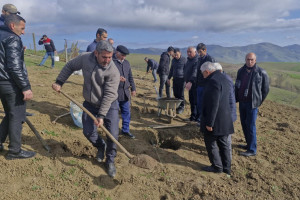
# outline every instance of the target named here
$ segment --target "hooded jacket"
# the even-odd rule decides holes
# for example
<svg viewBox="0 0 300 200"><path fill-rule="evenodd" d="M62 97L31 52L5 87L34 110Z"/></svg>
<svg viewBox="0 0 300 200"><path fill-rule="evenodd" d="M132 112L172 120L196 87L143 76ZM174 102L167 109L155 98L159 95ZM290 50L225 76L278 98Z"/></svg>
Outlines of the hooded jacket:
<svg viewBox="0 0 300 200"><path fill-rule="evenodd" d="M27 70L25 66L24 59L24 49L22 41L20 37L13 32L6 26L0 26L0 84L11 84L16 86L23 91L26 91L32 88L31 87L28 77Z"/></svg>

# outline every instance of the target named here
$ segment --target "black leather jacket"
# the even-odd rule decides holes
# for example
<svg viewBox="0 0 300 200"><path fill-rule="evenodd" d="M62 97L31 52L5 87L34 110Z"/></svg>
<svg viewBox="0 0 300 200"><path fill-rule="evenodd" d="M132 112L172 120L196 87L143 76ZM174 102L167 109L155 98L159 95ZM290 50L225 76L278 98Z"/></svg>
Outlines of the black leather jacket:
<svg viewBox="0 0 300 200"><path fill-rule="evenodd" d="M10 84L15 85L23 91L31 89L30 83L28 77L27 72L24 61L24 49L23 44L20 37L14 33L6 26L0 26L0 84Z"/></svg>
<svg viewBox="0 0 300 200"><path fill-rule="evenodd" d="M252 94L251 98L252 102L252 108L258 108L263 102L267 96L267 95L269 92L269 78L266 71L255 64L253 73L252 82L251 80L250 86L252 90ZM236 102L239 102L238 92L240 88L241 78L241 72L244 70L246 70L246 65L245 65L237 71L237 78L235 84L235 92Z"/></svg>

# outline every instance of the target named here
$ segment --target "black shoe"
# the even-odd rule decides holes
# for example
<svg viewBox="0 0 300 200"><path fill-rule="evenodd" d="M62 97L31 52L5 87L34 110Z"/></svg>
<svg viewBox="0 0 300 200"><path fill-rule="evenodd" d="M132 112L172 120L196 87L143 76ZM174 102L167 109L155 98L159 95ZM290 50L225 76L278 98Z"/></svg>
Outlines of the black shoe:
<svg viewBox="0 0 300 200"><path fill-rule="evenodd" d="M214 168L216 167L210 166L205 166L207 167L203 167L202 170L208 172L218 173L222 173L224 171Z"/></svg>
<svg viewBox="0 0 300 200"><path fill-rule="evenodd" d="M24 159L33 157L37 154L35 152L31 151L26 151L21 149L18 153L11 152L9 151L5 156L5 157L7 160L20 159Z"/></svg>
<svg viewBox="0 0 300 200"><path fill-rule="evenodd" d="M106 166L108 175L113 178L114 176L115 178L116 173L116 169L114 163L107 163Z"/></svg>
<svg viewBox="0 0 300 200"><path fill-rule="evenodd" d="M246 150L247 150L247 145L238 145L238 149L239 148Z"/></svg>
<svg viewBox="0 0 300 200"><path fill-rule="evenodd" d="M105 152L106 148L106 143L105 143L100 147L98 147L97 157L96 158L98 162L102 162L104 159Z"/></svg>
<svg viewBox="0 0 300 200"><path fill-rule="evenodd" d="M123 132L123 130L121 134L125 136L130 137L132 139L136 138L135 137L134 135L129 132Z"/></svg>
<svg viewBox="0 0 300 200"><path fill-rule="evenodd" d="M4 150L4 147L2 143L0 143L0 152Z"/></svg>
<svg viewBox="0 0 300 200"><path fill-rule="evenodd" d="M255 156L256 154L256 153L248 151L244 152L242 152L239 154L246 157Z"/></svg>
<svg viewBox="0 0 300 200"><path fill-rule="evenodd" d="M35 114L27 112L26 113L25 112L26 116L33 116Z"/></svg>

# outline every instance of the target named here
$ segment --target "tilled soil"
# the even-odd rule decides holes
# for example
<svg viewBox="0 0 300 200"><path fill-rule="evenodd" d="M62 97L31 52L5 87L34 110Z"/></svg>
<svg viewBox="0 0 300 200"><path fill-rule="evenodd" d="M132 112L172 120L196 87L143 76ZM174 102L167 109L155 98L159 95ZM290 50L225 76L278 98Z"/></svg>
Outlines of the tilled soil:
<svg viewBox="0 0 300 200"><path fill-rule="evenodd" d="M187 104L185 111L173 120L171 125L183 125L179 127L159 129L150 127L161 125L170 125L168 117L163 112L161 117L157 117L157 104L155 91L150 74L145 78L141 77L140 72L134 71L135 80L137 87L137 96L132 98L132 113L131 132L136 136L135 140L120 136L119 141L131 154L136 155L145 154L154 159L158 164L143 168L137 166L127 158L123 152L118 151L116 159L117 176L113 179L106 174L104 163L99 163L95 160L96 150L83 135L81 129L75 126L70 115L58 119L55 124L51 123L57 116L69 112L70 101L63 96L54 92L50 87L59 73L58 69L43 68L29 65L28 69L34 95L34 99L28 103L28 112L35 113L29 119L51 148L51 153L47 152L28 126L24 123L22 139L23 149L37 151L36 157L31 159L7 161L4 156L7 152L8 142L4 143L5 149L0 155L1 170L0 183L0 199L137 199L265 199L300 199L300 178L299 125L300 109L266 101L260 108L257 122L258 152L257 156L247 158L237 155L241 150L236 145L245 143L239 120L235 123L235 132L232 137L233 154L231 178L225 174L215 174L202 171L201 167L210 165L202 136L196 124L188 123L183 120L189 116L189 105ZM83 80L81 76L71 76L67 83L63 86L63 90L79 102L83 102L82 93L82 84ZM1 106L0 119L5 115Z"/></svg>

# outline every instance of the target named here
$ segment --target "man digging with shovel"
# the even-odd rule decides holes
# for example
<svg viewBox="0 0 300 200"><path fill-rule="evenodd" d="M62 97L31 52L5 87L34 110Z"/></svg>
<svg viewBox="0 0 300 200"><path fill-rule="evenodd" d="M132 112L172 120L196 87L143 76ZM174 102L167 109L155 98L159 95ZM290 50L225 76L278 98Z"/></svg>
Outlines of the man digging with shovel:
<svg viewBox="0 0 300 200"><path fill-rule="evenodd" d="M106 161L105 165L109 176L114 177L116 174L116 169L114 163L114 158L116 157L117 145L109 138L107 138L107 144L98 134L96 129L104 124L104 125L117 141L119 133L119 115L118 117L119 108L117 100L118 94L117 92L120 80L120 75L118 70L112 60L113 48L108 41L101 41L97 43L96 50L90 53L85 53L68 62L61 71L52 87L55 91L59 92L62 86L73 72L82 69L84 79L83 92L84 101L83 106L97 118L94 121L88 114L84 112L82 117L83 133L88 140L98 149L97 160L101 163L104 159L105 148L106 150Z"/></svg>

